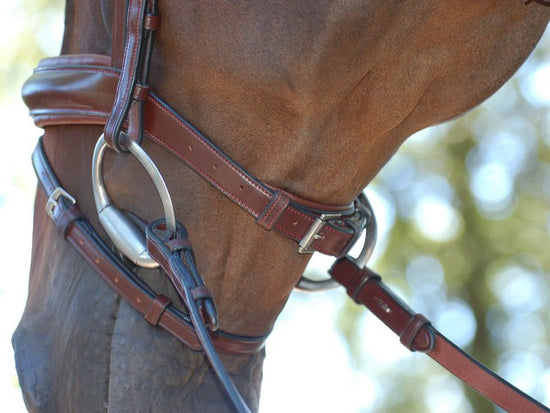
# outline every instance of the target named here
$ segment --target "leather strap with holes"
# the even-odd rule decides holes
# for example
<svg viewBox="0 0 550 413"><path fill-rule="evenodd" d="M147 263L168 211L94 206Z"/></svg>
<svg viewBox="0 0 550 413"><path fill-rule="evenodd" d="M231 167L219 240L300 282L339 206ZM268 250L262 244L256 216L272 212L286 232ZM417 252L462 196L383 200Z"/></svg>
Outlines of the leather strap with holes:
<svg viewBox="0 0 550 413"><path fill-rule="evenodd" d="M435 329L423 315L415 313L401 300L381 281L381 277L367 268L363 269L359 268L347 257L336 261L330 270L331 276L346 288L348 295L356 302L365 306L395 333L400 337L401 343L411 351L417 351L425 353L454 375L483 396L508 412L549 413L549 409L517 388L465 353Z"/></svg>

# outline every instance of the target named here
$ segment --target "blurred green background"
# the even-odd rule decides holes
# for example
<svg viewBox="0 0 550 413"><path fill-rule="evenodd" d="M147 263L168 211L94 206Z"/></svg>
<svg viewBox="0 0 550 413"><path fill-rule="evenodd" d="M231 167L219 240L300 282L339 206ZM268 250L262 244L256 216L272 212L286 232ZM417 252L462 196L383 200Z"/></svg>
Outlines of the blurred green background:
<svg viewBox="0 0 550 413"><path fill-rule="evenodd" d="M371 266L416 310L431 319L439 330L529 394L550 405L550 153L550 34L548 30L537 49L512 80L480 107L457 120L418 133L409 140L367 189L380 223L380 240ZM409 353L375 318L349 300L341 290L313 295L294 293L268 342L261 411L372 412L495 412L493 407L465 388L425 356ZM35 182L29 158L41 130L34 127L19 96L21 85L42 56L58 54L63 26L62 0L4 0L8 10L0 35L0 120L3 126L3 149L0 153L0 224L8 236L1 237L4 271L0 280L0 308L2 312L0 396L8 412L24 411L17 384L9 339L23 309L26 291L32 217L32 201ZM325 258L316 258L307 271L319 273L329 266Z"/></svg>

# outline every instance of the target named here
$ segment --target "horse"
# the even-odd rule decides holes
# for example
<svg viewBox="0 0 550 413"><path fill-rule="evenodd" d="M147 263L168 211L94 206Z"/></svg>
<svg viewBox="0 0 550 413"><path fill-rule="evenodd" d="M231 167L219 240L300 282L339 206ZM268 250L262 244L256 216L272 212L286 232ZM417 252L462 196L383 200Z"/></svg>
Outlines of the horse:
<svg viewBox="0 0 550 413"><path fill-rule="evenodd" d="M317 205L349 205L411 134L426 127L460 115L490 96L512 75L532 51L550 19L550 11L542 0L525 4L519 0L463 1L370 1L358 2L318 1L214 2L162 0L158 3L162 22L152 50L149 83L152 89L241 166L264 183ZM13 337L17 369L26 406L30 412L70 411L232 411L228 398L202 352L191 351L162 330L151 326L104 283L73 247L62 238L43 211L49 199L38 189L36 194L29 292L25 311ZM299 253L296 243L262 226L151 139L144 139L142 146L156 164L171 193L176 217L186 225L196 255L197 265L217 304L220 330L241 336L260 337L268 335L311 256ZM103 125L58 125L47 126L42 140L46 155L60 180L101 235L107 237L100 224L92 189L92 154ZM67 0L62 55L89 54L111 56L113 40L113 0ZM107 153L103 169L105 184L114 202L149 223L162 216L162 206L145 172L134 158ZM220 356L250 409L258 410L264 349L242 356ZM169 280L156 269L140 269L135 271L156 291L178 301Z"/></svg>

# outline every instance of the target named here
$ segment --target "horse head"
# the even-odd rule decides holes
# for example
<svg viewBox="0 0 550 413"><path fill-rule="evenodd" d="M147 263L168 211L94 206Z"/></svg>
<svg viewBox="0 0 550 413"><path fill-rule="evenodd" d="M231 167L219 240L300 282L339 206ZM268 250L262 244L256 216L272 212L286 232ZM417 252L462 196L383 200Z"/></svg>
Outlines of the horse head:
<svg viewBox="0 0 550 413"><path fill-rule="evenodd" d="M283 195L274 202L305 201L312 210L327 205L335 209L350 205L410 134L463 113L490 96L513 74L535 46L550 18L550 9L517 1L417 1L411 6L399 1L341 2L330 1L220 2L161 0L159 4L161 23L154 40L148 82L151 89L249 174ZM151 327L92 273L93 269L59 236L42 211L48 199L39 192L36 201L34 244L28 305L14 338L21 382L30 411L75 411L84 409L221 411L228 409L226 397L201 354L187 350L165 333ZM302 274L311 254L301 254L296 242L261 225L179 159L149 136L141 144L158 168L171 195L176 217L186 225L198 268L216 301L220 330L242 336L264 336L270 332L277 317ZM102 125L48 125L43 140L45 152L63 185L103 237L92 190L92 151L103 129ZM114 202L144 222L152 222L164 214L155 189L140 164L130 156L108 151L102 163L103 184ZM90 54L110 56L118 20L111 1L68 1L62 55ZM252 409L258 406L263 355L262 351L248 356L223 358ZM155 269L137 271L153 289L178 302L170 282ZM218 169L215 161L207 168Z"/></svg>

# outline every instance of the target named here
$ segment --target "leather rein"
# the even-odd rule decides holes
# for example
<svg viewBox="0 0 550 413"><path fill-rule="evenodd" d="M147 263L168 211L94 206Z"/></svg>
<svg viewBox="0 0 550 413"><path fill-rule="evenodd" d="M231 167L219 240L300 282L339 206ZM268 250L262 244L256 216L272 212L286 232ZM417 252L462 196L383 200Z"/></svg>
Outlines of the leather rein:
<svg viewBox="0 0 550 413"><path fill-rule="evenodd" d="M205 352L238 412L249 411L219 359L218 352L236 356L254 353L261 349L267 336L253 337L240 336L221 331L217 327L217 314L213 298L197 269L191 243L184 226L175 220L169 195L161 175L139 144L145 138L151 140L179 159L255 218L257 223L267 230L273 230L297 242L300 253L322 252L339 258L330 270L331 279L344 286L352 299L368 308L399 336L401 343L410 350L424 352L475 390L505 410L513 412L550 412L548 408L524 393L463 352L436 330L426 318L407 307L381 280L380 276L366 268L376 237L376 225L373 212L365 196L361 194L351 205L337 206L317 204L264 184L245 171L164 102L147 86L154 32L161 27L156 0L115 0L112 56L72 55L44 59L24 85L23 97L37 126L44 127L59 125L105 125L105 130L94 151L94 195L100 221L117 249L136 265L148 268L160 266L167 275L187 313L178 310L165 295L157 294L137 276L98 234L79 208L75 199L65 191L48 161L40 140L32 157L38 180L48 199L46 210L60 232L78 251L108 285L151 324L163 328L192 350ZM136 156L152 178L161 196L166 218L147 225L145 237L132 221L112 204L102 183L101 158L106 150L130 152ZM346 255L365 230L365 244L358 258ZM318 284L303 278L301 284L304 289L319 289ZM321 282L321 289L334 281Z"/></svg>

